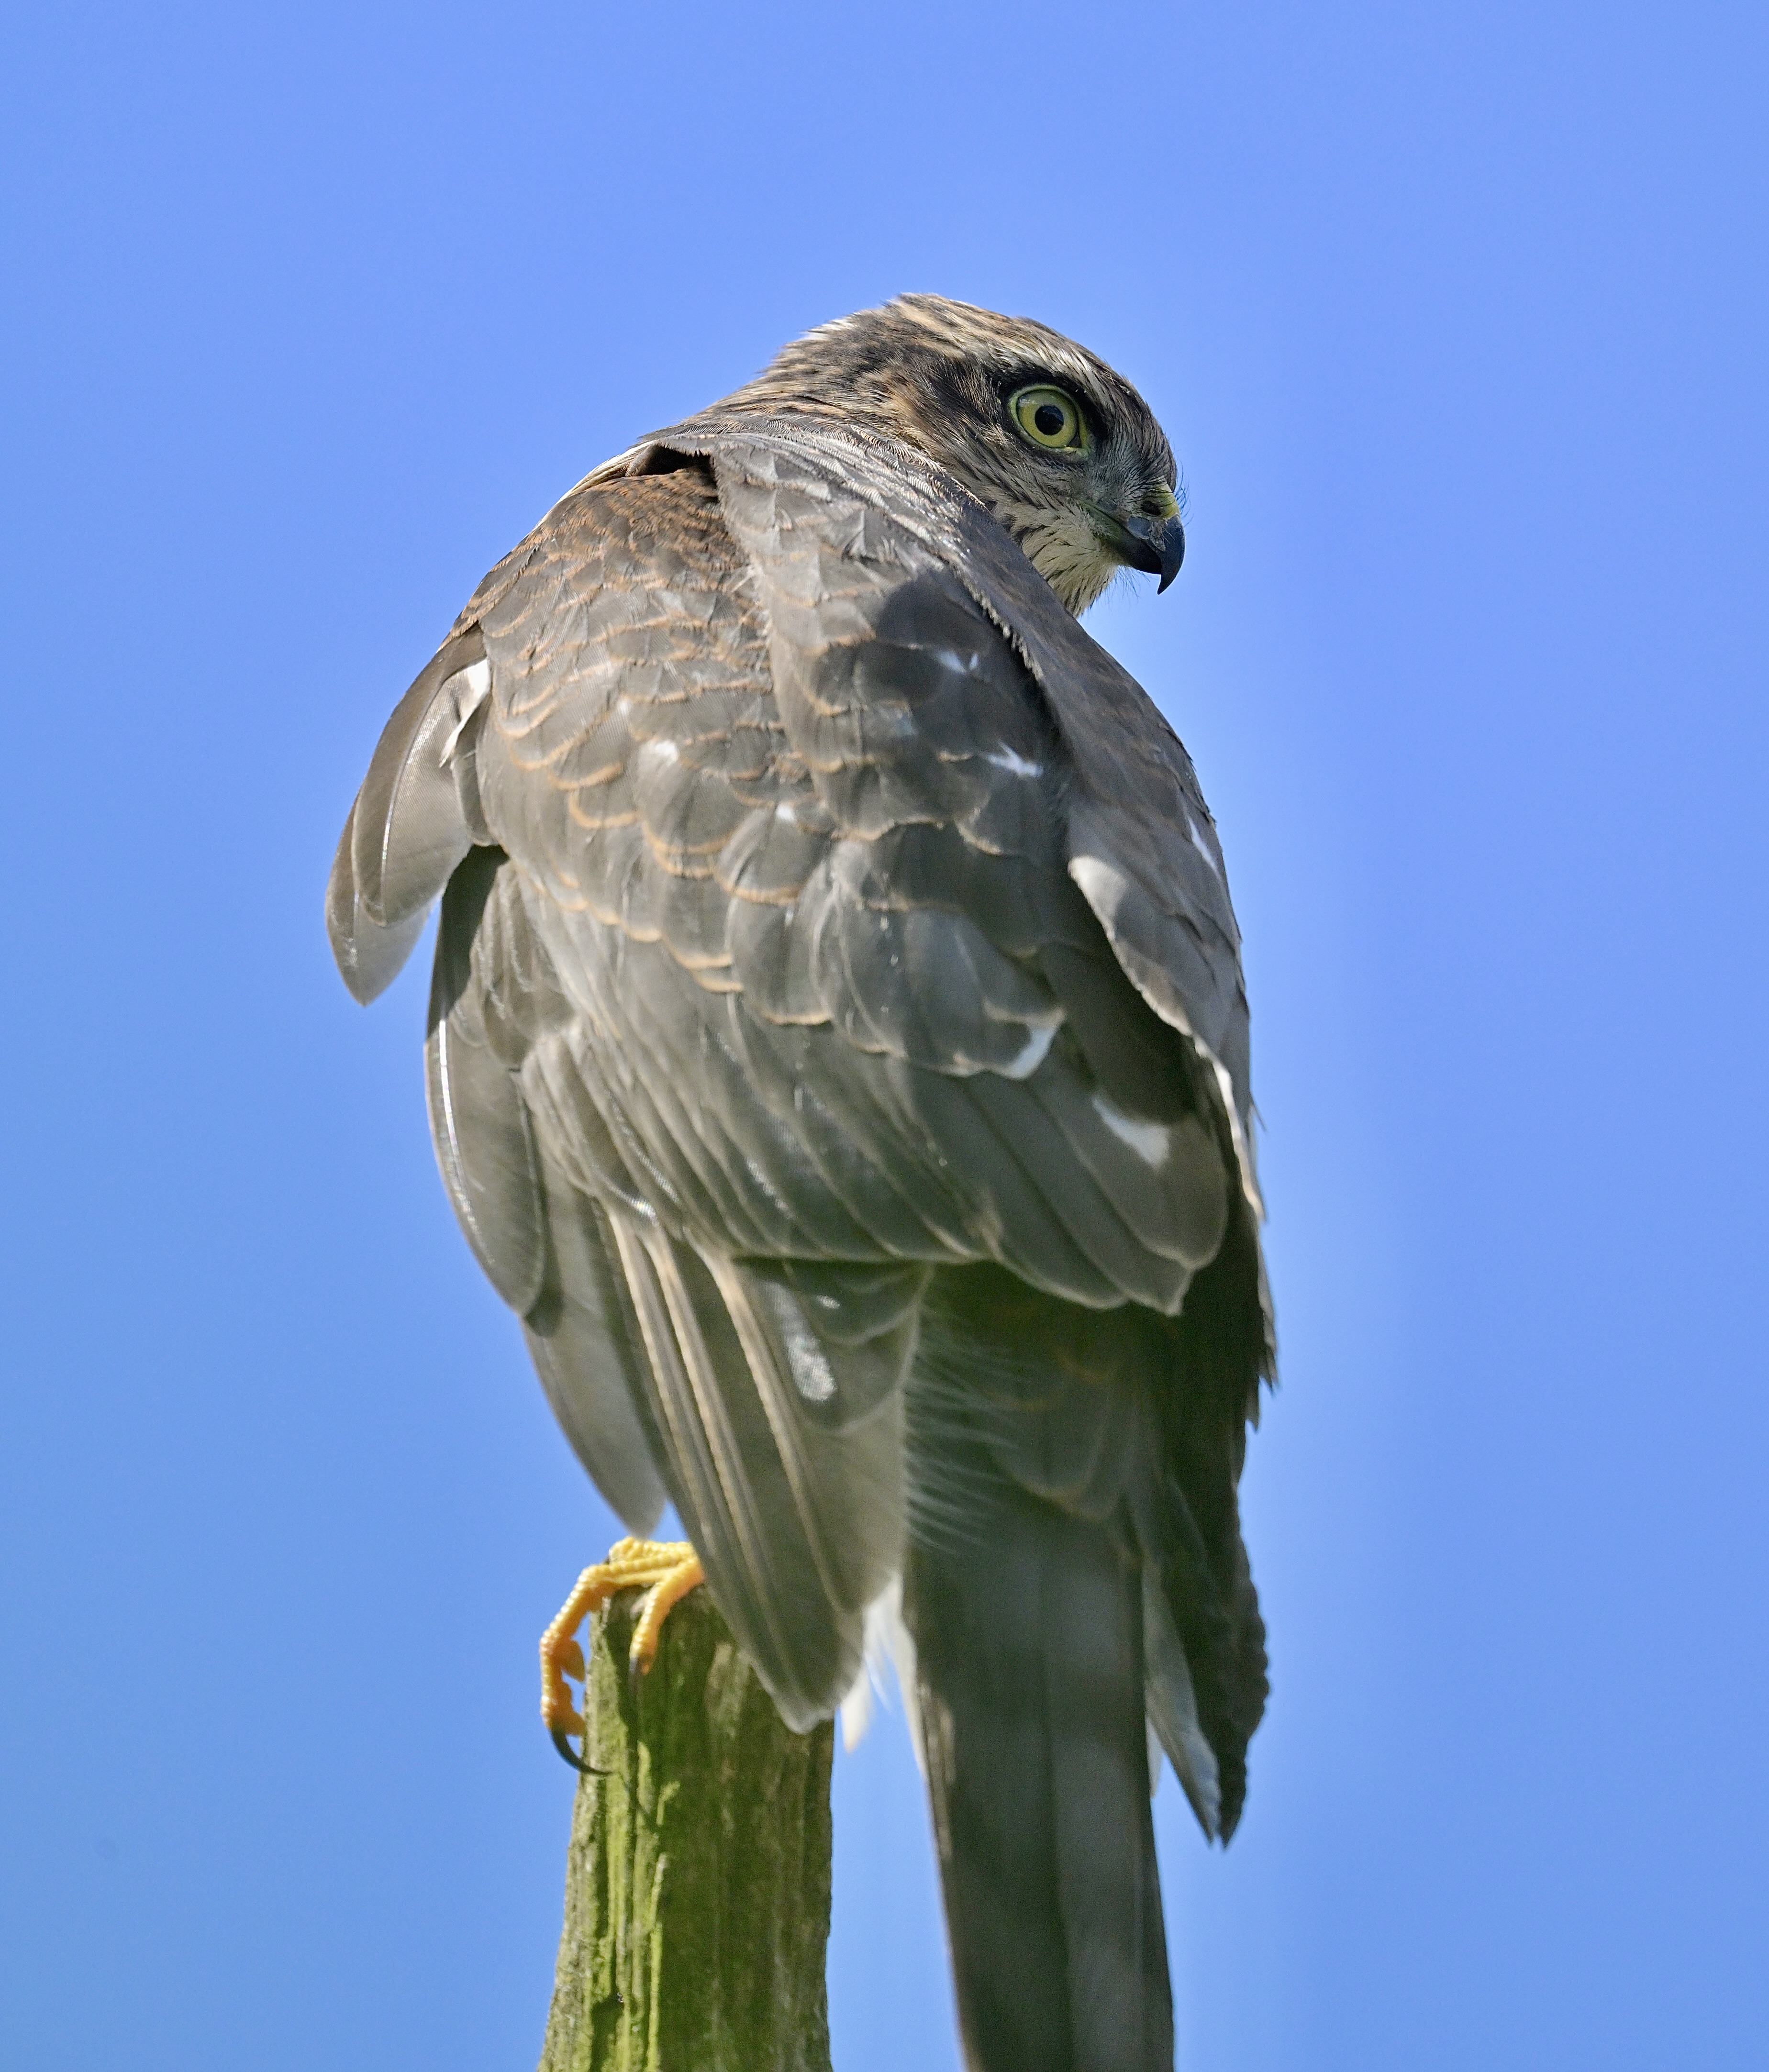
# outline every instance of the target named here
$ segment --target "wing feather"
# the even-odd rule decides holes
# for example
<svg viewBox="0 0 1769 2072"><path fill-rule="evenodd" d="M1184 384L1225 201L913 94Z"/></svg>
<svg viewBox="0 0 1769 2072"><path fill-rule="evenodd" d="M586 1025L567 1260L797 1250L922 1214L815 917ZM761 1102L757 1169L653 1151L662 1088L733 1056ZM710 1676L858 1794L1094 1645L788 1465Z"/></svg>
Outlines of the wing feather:
<svg viewBox="0 0 1769 2072"><path fill-rule="evenodd" d="M873 1417L845 1432L821 1432L804 1412L742 1272L730 1260L703 1258L657 1227L617 1212L611 1218L654 1376L667 1480L721 1608L790 1725L800 1732L832 1712L852 1684L862 1660L865 1605L901 1564L899 1400L894 1388Z"/></svg>
<svg viewBox="0 0 1769 2072"><path fill-rule="evenodd" d="M570 1011L527 920L514 869L498 850L477 847L455 872L443 897L433 983L426 1070L434 1141L442 1178L465 1235L499 1294L519 1314L547 1396L574 1448L612 1507L638 1532L654 1525L664 1499L640 1408L649 1379L623 1284L611 1268L605 1215L556 1153L574 1149L577 1170L618 1187L619 1164L611 1150L583 1146L581 1129L555 1127L545 1133L555 1156L541 1150L525 1083L544 1095L549 1077L534 1067L556 1045Z"/></svg>
<svg viewBox="0 0 1769 2072"><path fill-rule="evenodd" d="M545 1170L553 1274L540 1299L523 1321L525 1338L548 1400L574 1449L611 1507L635 1535L649 1536L657 1523L667 1496L640 1403L648 1403L652 1380L628 1288L617 1264L607 1211L550 1166Z"/></svg>
<svg viewBox="0 0 1769 2072"><path fill-rule="evenodd" d="M522 1316L538 1301L545 1273L547 1247L545 1210L533 1131L516 1075L494 1049L487 1026L485 993L474 969L474 948L493 879L502 861L496 851L481 850L456 875L445 898L433 980L430 1030L426 1047L426 1083L433 1141L444 1182L469 1244L499 1294Z"/></svg>
<svg viewBox="0 0 1769 2072"><path fill-rule="evenodd" d="M474 841L483 840L475 773L475 726L491 683L482 638L475 628L451 636L419 674L386 725L346 825L327 886L327 927L341 973L354 996L366 1005L397 975L421 930L425 915Z"/></svg>

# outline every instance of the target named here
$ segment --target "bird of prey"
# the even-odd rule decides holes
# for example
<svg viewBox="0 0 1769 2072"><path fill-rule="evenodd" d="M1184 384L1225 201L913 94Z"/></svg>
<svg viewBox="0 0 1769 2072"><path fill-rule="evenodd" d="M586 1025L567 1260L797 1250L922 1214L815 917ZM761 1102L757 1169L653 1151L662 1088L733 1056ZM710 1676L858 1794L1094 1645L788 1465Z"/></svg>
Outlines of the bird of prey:
<svg viewBox="0 0 1769 2072"><path fill-rule="evenodd" d="M937 1840L962 2037L973 2072L1151 2072L1172 2065L1171 2004L1149 1798L1159 1745L1209 1837L1233 1832L1266 1688L1264 1634L1238 1524L1237 1480L1273 1348L1251 1132L1248 1011L1221 849L1186 751L1146 694L1076 621L1124 566L1172 581L1184 549L1170 446L1136 390L1095 356L1040 324L917 294L816 329L730 397L597 467L488 574L387 724L343 835L328 890L330 935L347 985L364 1002L389 982L440 897L427 1047L430 1114L442 1174L472 1250L522 1326L551 1406L591 1477L636 1536L673 1503L692 1548L623 1541L603 1576L659 1584L655 1613L701 1577L788 1725L802 1730L835 1711L899 1606ZM549 1718L564 1733L571 1626L593 1593L579 1593L549 1638Z"/></svg>

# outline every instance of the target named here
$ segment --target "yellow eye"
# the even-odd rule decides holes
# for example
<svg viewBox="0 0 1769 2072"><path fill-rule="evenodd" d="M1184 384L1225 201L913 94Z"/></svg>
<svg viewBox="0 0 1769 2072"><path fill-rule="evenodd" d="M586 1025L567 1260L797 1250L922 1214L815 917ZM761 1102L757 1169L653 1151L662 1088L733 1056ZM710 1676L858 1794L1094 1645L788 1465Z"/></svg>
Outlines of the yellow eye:
<svg viewBox="0 0 1769 2072"><path fill-rule="evenodd" d="M1086 443L1084 423L1078 405L1067 393L1051 385L1036 385L1018 391L1010 400L1010 409L1016 425L1035 445L1052 450L1084 448Z"/></svg>

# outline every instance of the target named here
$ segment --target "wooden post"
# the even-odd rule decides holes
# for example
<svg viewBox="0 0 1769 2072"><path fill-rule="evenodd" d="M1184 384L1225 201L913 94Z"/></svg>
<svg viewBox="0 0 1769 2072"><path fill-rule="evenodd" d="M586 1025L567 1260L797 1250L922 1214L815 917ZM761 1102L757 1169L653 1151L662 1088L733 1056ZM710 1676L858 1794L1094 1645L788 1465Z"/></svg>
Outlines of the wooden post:
<svg viewBox="0 0 1769 2072"><path fill-rule="evenodd" d="M564 1923L540 2072L830 2072L825 1967L830 1905L832 1724L800 1737L788 1730L703 1589L669 1613L656 1663L643 1679L629 1679L626 1653L640 1593L626 1593L586 1628L585 1759L607 1774L579 1781L568 1856Z"/></svg>

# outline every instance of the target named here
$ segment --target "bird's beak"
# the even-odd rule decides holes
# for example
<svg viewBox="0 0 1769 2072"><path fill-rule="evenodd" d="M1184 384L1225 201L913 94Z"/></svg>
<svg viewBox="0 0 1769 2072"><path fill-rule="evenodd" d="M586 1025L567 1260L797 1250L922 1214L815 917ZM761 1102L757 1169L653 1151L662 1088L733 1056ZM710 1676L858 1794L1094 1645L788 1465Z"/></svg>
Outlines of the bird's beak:
<svg viewBox="0 0 1769 2072"><path fill-rule="evenodd" d="M1184 530L1177 512L1165 517L1137 516L1126 521L1097 508L1092 513L1095 529L1104 544L1126 565L1138 570L1159 575L1158 594L1164 591L1180 569L1185 551Z"/></svg>

